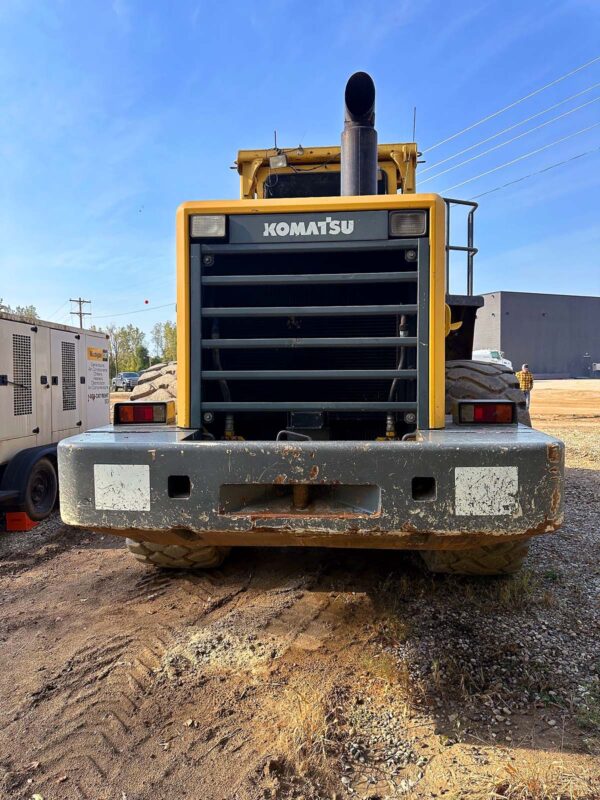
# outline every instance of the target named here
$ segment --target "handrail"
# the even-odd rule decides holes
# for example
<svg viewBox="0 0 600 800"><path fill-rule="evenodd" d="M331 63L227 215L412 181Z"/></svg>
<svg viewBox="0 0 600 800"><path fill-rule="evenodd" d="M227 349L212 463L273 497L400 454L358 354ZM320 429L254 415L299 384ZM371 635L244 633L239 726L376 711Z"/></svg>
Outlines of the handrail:
<svg viewBox="0 0 600 800"><path fill-rule="evenodd" d="M478 207L478 203L472 201L449 198L443 198L446 205L446 286L448 291L450 280L450 251L467 252L467 296L473 296L473 279L474 257L478 253L478 248L474 247L474 213ZM461 205L470 207L467 219L467 246L450 245L450 217L452 205Z"/></svg>

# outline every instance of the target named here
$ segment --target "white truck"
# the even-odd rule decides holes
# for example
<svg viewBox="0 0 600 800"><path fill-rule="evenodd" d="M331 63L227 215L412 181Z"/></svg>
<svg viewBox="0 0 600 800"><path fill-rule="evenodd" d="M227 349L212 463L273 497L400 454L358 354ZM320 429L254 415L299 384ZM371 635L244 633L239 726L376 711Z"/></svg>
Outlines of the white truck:
<svg viewBox="0 0 600 800"><path fill-rule="evenodd" d="M472 354L472 359L475 361L492 363L501 365L511 370L513 370L512 362L504 357L504 351L485 349L481 349L479 350L474 350Z"/></svg>
<svg viewBox="0 0 600 800"><path fill-rule="evenodd" d="M91 428L109 424L109 369L107 337L103 332L86 330L0 312L0 512L25 512L31 520L38 521L48 516L56 505L58 490L56 453L58 441Z"/></svg>

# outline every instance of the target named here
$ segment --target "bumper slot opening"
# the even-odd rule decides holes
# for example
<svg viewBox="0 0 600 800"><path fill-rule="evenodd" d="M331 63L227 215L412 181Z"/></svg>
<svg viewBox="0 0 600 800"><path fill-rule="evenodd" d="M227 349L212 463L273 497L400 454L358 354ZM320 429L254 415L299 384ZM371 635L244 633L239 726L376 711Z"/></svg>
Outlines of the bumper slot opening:
<svg viewBox="0 0 600 800"><path fill-rule="evenodd" d="M229 515L285 517L296 516L335 517L341 518L364 517L379 515L381 508L381 488L375 485L301 484L273 483L275 484L225 484L220 487L219 498L219 514Z"/></svg>
<svg viewBox="0 0 600 800"><path fill-rule="evenodd" d="M175 499L185 499L190 497L191 489L191 484L189 476L185 475L170 475L167 482L168 494L169 497Z"/></svg>
<svg viewBox="0 0 600 800"><path fill-rule="evenodd" d="M428 476L416 476L412 478L412 496L413 500L422 502L425 501L433 501L436 499L437 493L436 481L434 477Z"/></svg>

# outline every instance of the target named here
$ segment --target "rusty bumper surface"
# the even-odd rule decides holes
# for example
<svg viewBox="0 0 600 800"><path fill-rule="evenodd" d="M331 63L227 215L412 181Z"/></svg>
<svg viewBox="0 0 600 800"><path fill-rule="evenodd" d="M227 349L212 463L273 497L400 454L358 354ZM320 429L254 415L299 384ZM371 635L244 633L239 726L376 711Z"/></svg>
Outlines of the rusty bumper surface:
<svg viewBox="0 0 600 800"><path fill-rule="evenodd" d="M194 440L195 431L149 426L145 428L104 428L62 441L58 447L62 518L69 524L157 542L250 545L304 545L395 548L462 548L488 542L552 532L562 524L564 447L558 440L524 426L482 427L449 426L444 430L422 432L417 442L219 442Z"/></svg>

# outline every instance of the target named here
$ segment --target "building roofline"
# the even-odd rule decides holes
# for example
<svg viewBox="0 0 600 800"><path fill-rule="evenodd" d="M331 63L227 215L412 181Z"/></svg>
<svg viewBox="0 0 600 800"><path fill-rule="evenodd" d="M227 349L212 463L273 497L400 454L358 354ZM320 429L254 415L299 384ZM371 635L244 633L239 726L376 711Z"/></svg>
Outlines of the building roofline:
<svg viewBox="0 0 600 800"><path fill-rule="evenodd" d="M589 295L569 294L542 292L530 292L510 290L496 290L479 294L484 297L492 295L530 295L544 297L563 297L577 299L585 299L600 300L600 295Z"/></svg>

